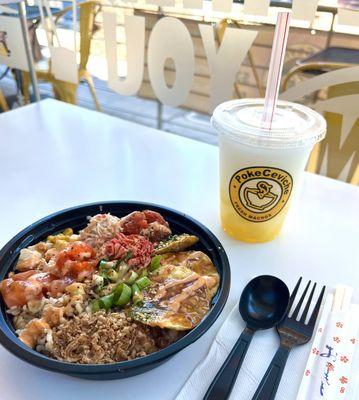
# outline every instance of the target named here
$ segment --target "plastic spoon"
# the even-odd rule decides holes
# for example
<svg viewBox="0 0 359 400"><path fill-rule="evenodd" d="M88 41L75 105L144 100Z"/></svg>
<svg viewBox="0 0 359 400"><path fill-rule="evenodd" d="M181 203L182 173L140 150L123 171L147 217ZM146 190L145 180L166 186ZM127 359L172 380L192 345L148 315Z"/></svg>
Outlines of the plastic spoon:
<svg viewBox="0 0 359 400"><path fill-rule="evenodd" d="M257 330L269 329L277 325L283 318L286 314L289 302L289 291L285 283L281 280L273 276L263 275L255 278L247 284L242 293L239 304L239 311L243 319L246 323L246 327L237 341L229 355L212 382L203 399L204 400L224 400L228 398L231 392L251 341L254 334Z"/></svg>

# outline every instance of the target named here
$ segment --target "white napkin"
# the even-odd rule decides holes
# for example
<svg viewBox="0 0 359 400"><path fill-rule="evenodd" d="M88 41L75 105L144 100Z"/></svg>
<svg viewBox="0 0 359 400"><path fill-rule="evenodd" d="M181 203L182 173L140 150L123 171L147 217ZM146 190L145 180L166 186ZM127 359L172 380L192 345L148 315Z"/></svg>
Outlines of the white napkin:
<svg viewBox="0 0 359 400"><path fill-rule="evenodd" d="M196 367L184 386L178 394L175 400L202 400L206 392L208 387L228 355L239 336L245 325L240 316L238 306L235 306L217 334L208 354ZM230 397L231 400L251 400L270 362L276 351L279 344L279 337L273 328L272 330L260 331L255 334L240 371L237 380ZM295 400L300 384L311 347L310 343L306 345L295 347L290 353L284 373L277 393L276 400ZM357 397L347 397L347 399L353 400ZM358 359L355 363L358 372Z"/></svg>
<svg viewBox="0 0 359 400"><path fill-rule="evenodd" d="M358 352L357 347L359 327L359 305L354 304L350 304L351 298L352 288L342 286L338 286L335 292L335 297L331 293L327 296L304 372L301 385L296 400L338 400L336 399L348 400L355 399L354 394L355 387L359 377L359 372L355 363L355 357ZM339 299L341 304L336 304Z"/></svg>

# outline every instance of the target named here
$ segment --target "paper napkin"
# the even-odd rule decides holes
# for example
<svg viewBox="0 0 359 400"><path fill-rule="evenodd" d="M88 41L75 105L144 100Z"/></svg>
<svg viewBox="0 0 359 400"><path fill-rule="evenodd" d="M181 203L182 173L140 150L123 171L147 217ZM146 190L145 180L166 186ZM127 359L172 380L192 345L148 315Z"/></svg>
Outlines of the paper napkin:
<svg viewBox="0 0 359 400"><path fill-rule="evenodd" d="M331 294L327 297L305 369L301 385L296 400L353 400L357 397L354 393L359 376L359 372L356 366L356 357L359 327L359 305L351 304L351 299L352 289L344 286L340 286L336 289L334 298Z"/></svg>
<svg viewBox="0 0 359 400"><path fill-rule="evenodd" d="M211 382L228 355L243 329L245 325L239 313L237 304L231 312L217 334L208 354L196 367L177 396L175 400L202 400ZM251 400L259 384L279 345L279 338L275 330L270 330L257 332L254 337L240 371L235 385L231 394L230 400ZM276 400L295 400L298 392L311 348L311 344L307 344L293 349L290 354L287 363L277 394ZM358 353L357 360L352 365L352 374L358 374ZM354 400L356 397L347 397L346 400Z"/></svg>

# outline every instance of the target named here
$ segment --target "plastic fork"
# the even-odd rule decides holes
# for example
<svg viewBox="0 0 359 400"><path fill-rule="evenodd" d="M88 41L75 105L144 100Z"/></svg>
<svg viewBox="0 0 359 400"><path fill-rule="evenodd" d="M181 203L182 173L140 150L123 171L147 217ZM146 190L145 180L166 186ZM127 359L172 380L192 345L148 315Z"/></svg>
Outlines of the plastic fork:
<svg viewBox="0 0 359 400"><path fill-rule="evenodd" d="M325 285L322 289L309 319L306 323L308 313L314 294L316 287L316 282L314 284L299 320L297 318L304 301L306 295L311 284L311 281L309 281L303 292L297 305L291 315L289 315L298 291L302 278L300 278L297 283L290 297L287 316L283 320L277 327L277 331L280 337L280 345L257 389L252 400L271 400L275 399L276 394L289 354L293 347L307 343L311 339L325 291Z"/></svg>

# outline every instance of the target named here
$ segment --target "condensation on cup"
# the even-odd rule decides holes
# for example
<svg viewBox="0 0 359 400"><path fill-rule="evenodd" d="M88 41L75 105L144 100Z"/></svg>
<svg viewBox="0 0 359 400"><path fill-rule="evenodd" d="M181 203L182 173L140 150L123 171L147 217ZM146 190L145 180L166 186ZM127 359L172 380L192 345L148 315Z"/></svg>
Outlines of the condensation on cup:
<svg viewBox="0 0 359 400"><path fill-rule="evenodd" d="M326 121L322 116L313 110L302 105L278 100L270 130L262 127L263 99L239 99L223 103L215 109L212 118L212 123L219 133L220 161L220 210L222 227L231 237L248 242L263 242L271 240L277 236L281 229L293 196L298 187L311 151L316 143L324 138L326 131Z"/></svg>

